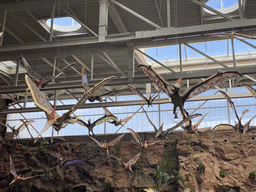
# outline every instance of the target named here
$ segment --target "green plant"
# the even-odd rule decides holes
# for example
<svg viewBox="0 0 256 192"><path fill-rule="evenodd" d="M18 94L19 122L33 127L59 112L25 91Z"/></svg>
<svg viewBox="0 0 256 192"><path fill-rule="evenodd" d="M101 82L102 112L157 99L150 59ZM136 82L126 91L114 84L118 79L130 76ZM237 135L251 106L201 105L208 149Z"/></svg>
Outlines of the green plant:
<svg viewBox="0 0 256 192"><path fill-rule="evenodd" d="M254 180L256 176L256 171L253 171L249 172L249 179Z"/></svg>
<svg viewBox="0 0 256 192"><path fill-rule="evenodd" d="M198 171L201 173L204 173L205 169L205 167L204 163L200 162L202 163L199 163L198 167Z"/></svg>
<svg viewBox="0 0 256 192"><path fill-rule="evenodd" d="M236 191L232 189L232 187L225 185L222 186L222 191L225 192L234 192Z"/></svg>
<svg viewBox="0 0 256 192"><path fill-rule="evenodd" d="M225 177L226 175L226 170L222 170L221 169L220 174L221 177Z"/></svg>
<svg viewBox="0 0 256 192"><path fill-rule="evenodd" d="M116 183L118 179L118 175L117 175L119 167L119 161L115 159L114 172L114 184L115 190L116 192L116 188L117 184ZM115 148L115 155L116 157L120 157L121 145L121 141L118 141Z"/></svg>

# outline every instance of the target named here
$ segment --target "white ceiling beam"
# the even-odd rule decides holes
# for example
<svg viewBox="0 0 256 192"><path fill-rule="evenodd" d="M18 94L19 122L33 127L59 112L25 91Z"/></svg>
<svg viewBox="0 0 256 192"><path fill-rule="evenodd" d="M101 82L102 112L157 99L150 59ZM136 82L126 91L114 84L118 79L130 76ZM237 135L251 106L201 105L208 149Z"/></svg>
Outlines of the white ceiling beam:
<svg viewBox="0 0 256 192"><path fill-rule="evenodd" d="M99 0L100 7L99 8L99 24L98 28L99 32L98 41L101 42L105 41L107 35L108 23L108 11L109 1L107 0Z"/></svg>
<svg viewBox="0 0 256 192"><path fill-rule="evenodd" d="M186 43L183 44L190 48L204 56L216 63L227 69L228 67L222 63L213 58L206 54L202 52L197 49Z"/></svg>
<svg viewBox="0 0 256 192"><path fill-rule="evenodd" d="M152 57L141 51L139 49L135 48L135 50L141 53L147 57L154 61L160 65L173 73L175 73L175 71L166 66Z"/></svg>
<svg viewBox="0 0 256 192"><path fill-rule="evenodd" d="M170 6L170 0L167 0L167 6L166 4L167 8L167 27L170 28L171 28L171 19Z"/></svg>
<svg viewBox="0 0 256 192"><path fill-rule="evenodd" d="M213 12L218 15L224 18L225 18L230 21L231 21L235 20L233 19L227 15L224 14L219 11L217 11L217 10L210 7L196 0L189 0L192 2L202 7L203 7L208 10Z"/></svg>
<svg viewBox="0 0 256 192"><path fill-rule="evenodd" d="M2 33L0 39L0 46L2 46L3 42L5 28L7 13L7 11L5 11L4 14L4 16L2 28Z"/></svg>
<svg viewBox="0 0 256 192"><path fill-rule="evenodd" d="M31 27L25 22L14 14L15 13L10 12L12 16L16 18L18 20L30 30L37 36L42 40L45 42L47 41L39 34Z"/></svg>
<svg viewBox="0 0 256 192"><path fill-rule="evenodd" d="M152 26L158 29L161 29L161 26L158 25L144 17L137 13L125 6L118 2L114 0L109 0L121 8L125 10L133 15L138 18L142 20Z"/></svg>

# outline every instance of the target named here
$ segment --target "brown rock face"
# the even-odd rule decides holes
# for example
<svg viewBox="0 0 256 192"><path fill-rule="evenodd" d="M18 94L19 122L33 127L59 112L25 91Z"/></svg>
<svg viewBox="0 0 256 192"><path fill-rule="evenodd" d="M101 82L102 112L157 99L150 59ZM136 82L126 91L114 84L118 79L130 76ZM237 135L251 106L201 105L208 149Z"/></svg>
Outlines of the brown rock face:
<svg viewBox="0 0 256 192"><path fill-rule="evenodd" d="M0 144L0 191L34 191L53 192L57 191L61 192L86 191L118 191L141 191L147 188L155 188L156 184L152 178L157 174L157 167L161 167L159 174L171 177L169 183L161 184L161 191L221 192L230 191L242 191L247 192L256 191L256 179L249 176L251 171L256 171L256 132L251 132L244 135L238 134L233 131L212 132L206 132L202 133L198 136L185 133L179 133L170 135L170 140L153 145L146 148L141 148L133 141L123 141L109 150L110 154L119 156L123 162L127 162L133 157L140 152L141 154L138 160L132 167L133 173L127 169L114 158L109 158L106 154L106 150L97 146L94 142L63 142L45 146L24 146L19 144L15 144L15 141ZM15 168L18 174L29 176L39 175L38 177L22 181L18 180L10 186L9 185L13 178L10 172L10 155L12 156ZM183 186L183 189L178 187L178 183ZM184 184L182 184L180 176L182 176ZM161 166L164 161L167 165ZM69 162L67 165L63 162ZM156 138L151 138L152 141Z"/></svg>

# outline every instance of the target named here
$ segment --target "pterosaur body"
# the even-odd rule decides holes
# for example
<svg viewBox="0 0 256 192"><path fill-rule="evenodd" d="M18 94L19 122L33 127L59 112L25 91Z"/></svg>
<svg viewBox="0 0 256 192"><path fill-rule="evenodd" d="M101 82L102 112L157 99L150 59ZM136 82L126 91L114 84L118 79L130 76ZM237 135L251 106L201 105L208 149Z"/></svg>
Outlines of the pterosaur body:
<svg viewBox="0 0 256 192"><path fill-rule="evenodd" d="M184 104L186 100L210 89L222 82L234 78L241 77L242 75L236 71L228 71L224 72L220 71L217 73L209 77L203 81L198 83L190 88L188 88L184 91L180 90L182 83L182 78L179 78L176 83L171 85L153 70L151 66L141 65L139 65L139 69L141 69L158 87L172 99L172 102L174 106L173 111L176 119L177 115L176 111L177 107L179 107L183 117L189 116L188 115L188 114L184 108Z"/></svg>
<svg viewBox="0 0 256 192"><path fill-rule="evenodd" d="M123 164L124 164L124 165L127 170L128 167L130 171L133 172L131 168L133 164L135 164L139 158L139 157L141 153L136 154L132 159L131 159L126 163L123 162L122 159L115 156L110 156L114 158Z"/></svg>
<svg viewBox="0 0 256 192"><path fill-rule="evenodd" d="M22 121L21 119L22 124L16 129L15 130L15 126L10 126L8 123L7 125L12 131L14 135L14 136L18 137L20 132L24 130L26 127L36 121Z"/></svg>
<svg viewBox="0 0 256 192"><path fill-rule="evenodd" d="M34 70L31 67L27 61L23 56L24 55L21 55L21 59L23 64L23 66L27 71L29 76L35 80L37 82L38 86L38 87L42 87L42 88L46 86L46 84L50 83L51 82L64 73L64 71L76 63L77 62L72 63L65 67L61 70L52 78L48 80L46 80Z"/></svg>
<svg viewBox="0 0 256 192"><path fill-rule="evenodd" d="M121 140L121 139L125 134L125 133L121 135L116 138L108 143L106 143L106 140L102 142L97 141L96 139L90 136L89 137L93 140L100 146L98 147L105 148L107 151L107 155L109 155L108 148L111 147L115 146L117 142Z"/></svg>
<svg viewBox="0 0 256 192"><path fill-rule="evenodd" d="M129 116L124 119L117 120L119 119L111 113L111 112L104 107L103 108L106 114L107 115L116 117L115 119L112 119L112 121L107 121L110 123L115 125L116 126L122 125L123 127L123 123L125 123L129 121L133 116L134 115L130 116Z"/></svg>
<svg viewBox="0 0 256 192"><path fill-rule="evenodd" d="M90 119L89 118L88 123L84 122L84 125L88 128L89 134L90 135L92 134L90 134L91 132L94 136L95 135L93 131L93 128L98 125L108 121L116 121L118 120L115 116L111 115L106 115L96 120L95 120L92 124Z"/></svg>
<svg viewBox="0 0 256 192"><path fill-rule="evenodd" d="M85 124L82 120L75 116L71 116L79 107L82 104L97 90L106 83L116 77L113 76L108 78L106 78L97 84L89 90L85 92L81 99L68 111L61 116L56 113L55 114L55 110L49 102L46 95L45 95L41 92L39 90L29 77L28 75L25 75L25 79L28 86L32 95L35 105L37 106L45 112L47 117L48 117L48 121L43 129L39 134L40 135L47 130L50 126L54 127L56 131L58 131L62 128L66 127L68 123L72 124L77 123L83 126L85 126Z"/></svg>

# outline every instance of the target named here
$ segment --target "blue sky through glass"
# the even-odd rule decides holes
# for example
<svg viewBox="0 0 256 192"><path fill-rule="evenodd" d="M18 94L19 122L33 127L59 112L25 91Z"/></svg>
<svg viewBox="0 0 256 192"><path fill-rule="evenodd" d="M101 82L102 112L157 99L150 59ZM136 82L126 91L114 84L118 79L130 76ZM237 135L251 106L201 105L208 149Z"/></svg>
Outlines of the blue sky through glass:
<svg viewBox="0 0 256 192"><path fill-rule="evenodd" d="M206 2L206 5L215 9L217 9L226 8L231 6L239 2L237 1L239 0L208 0L210 1Z"/></svg>
<svg viewBox="0 0 256 192"><path fill-rule="evenodd" d="M55 25L64 26L73 26L78 24L78 22L76 22L73 18L69 17L62 17L60 18L54 18L54 23ZM51 22L51 19L48 19L49 22Z"/></svg>

